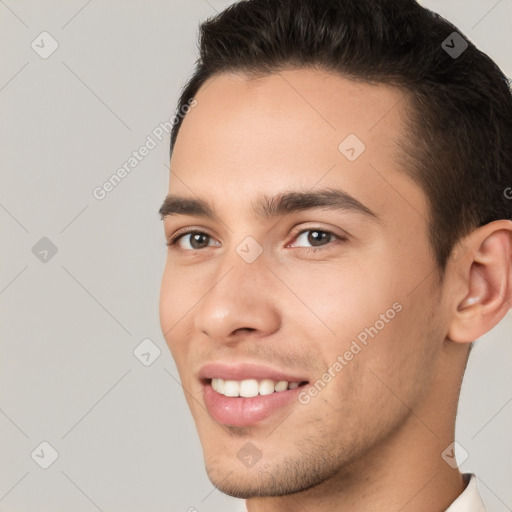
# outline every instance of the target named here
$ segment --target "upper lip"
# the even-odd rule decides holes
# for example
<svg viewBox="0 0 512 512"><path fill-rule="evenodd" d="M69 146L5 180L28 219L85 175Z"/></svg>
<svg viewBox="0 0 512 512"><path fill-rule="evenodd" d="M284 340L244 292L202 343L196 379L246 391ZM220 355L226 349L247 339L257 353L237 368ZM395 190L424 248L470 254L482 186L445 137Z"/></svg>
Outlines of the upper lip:
<svg viewBox="0 0 512 512"><path fill-rule="evenodd" d="M208 380L214 378L220 378L226 380L236 380L238 381L251 379L260 380L269 379L275 381L300 382L307 382L309 379L290 373L284 372L274 368L258 364L248 363L230 364L218 362L206 364L199 369L199 378L202 380Z"/></svg>

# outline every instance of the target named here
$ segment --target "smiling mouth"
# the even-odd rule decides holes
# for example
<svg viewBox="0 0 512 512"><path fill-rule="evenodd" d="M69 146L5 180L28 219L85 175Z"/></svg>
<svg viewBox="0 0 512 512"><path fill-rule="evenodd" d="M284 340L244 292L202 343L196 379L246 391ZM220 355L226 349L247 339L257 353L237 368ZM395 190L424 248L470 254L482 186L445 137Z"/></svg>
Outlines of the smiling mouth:
<svg viewBox="0 0 512 512"><path fill-rule="evenodd" d="M224 396L234 398L238 397L247 398L251 398L259 396L264 396L289 390L293 390L299 387L307 384L307 381L286 381L284 380L276 381L269 379L255 380L257 379L231 380L219 378L206 379L206 383L210 385L213 390L217 393Z"/></svg>
<svg viewBox="0 0 512 512"><path fill-rule="evenodd" d="M275 420L276 421L294 406L304 386L310 385L310 380L304 375L298 375L291 371L277 369L266 365L247 363L230 364L217 362L204 365L198 372L199 381L202 387L202 396L206 410L210 417L218 423L226 426L245 427L260 425L264 426Z"/></svg>

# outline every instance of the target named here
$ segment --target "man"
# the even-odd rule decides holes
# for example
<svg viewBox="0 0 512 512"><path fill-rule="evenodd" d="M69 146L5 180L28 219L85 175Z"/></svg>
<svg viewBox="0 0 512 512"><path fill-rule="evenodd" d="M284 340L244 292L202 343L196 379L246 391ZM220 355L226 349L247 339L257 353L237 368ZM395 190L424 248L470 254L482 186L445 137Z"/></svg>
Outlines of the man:
<svg viewBox="0 0 512 512"><path fill-rule="evenodd" d="M454 424L461 382L472 342L493 328L511 307L512 203L505 192L512 182L512 99L507 80L493 62L444 19L409 0L250 0L236 3L201 26L200 60L180 99L178 120L171 137L171 167L169 193L160 209L169 246L161 289L160 312L162 329L176 364L200 437L209 479L224 493L246 499L248 511L326 510L427 512L484 510L472 475L461 475L453 459Z"/></svg>

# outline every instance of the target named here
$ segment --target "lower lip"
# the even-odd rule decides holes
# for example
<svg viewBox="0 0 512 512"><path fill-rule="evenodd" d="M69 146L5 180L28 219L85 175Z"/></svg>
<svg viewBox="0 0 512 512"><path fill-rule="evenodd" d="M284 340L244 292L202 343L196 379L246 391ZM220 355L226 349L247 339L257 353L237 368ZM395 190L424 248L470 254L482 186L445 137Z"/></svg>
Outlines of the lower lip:
<svg viewBox="0 0 512 512"><path fill-rule="evenodd" d="M233 426L244 427L254 425L260 422L286 407L291 403L297 400L297 396L302 389L302 386L289 390L249 398L239 397L228 397L218 393L208 383L203 385L204 393L203 395L206 407L211 417L219 423L228 426Z"/></svg>

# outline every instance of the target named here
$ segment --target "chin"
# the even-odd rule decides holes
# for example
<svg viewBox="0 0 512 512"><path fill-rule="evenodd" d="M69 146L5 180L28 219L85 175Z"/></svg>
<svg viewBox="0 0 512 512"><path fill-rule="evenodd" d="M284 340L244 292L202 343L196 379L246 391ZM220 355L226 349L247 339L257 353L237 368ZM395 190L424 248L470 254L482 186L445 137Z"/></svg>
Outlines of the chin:
<svg viewBox="0 0 512 512"><path fill-rule="evenodd" d="M273 497L291 495L311 489L329 480L339 473L340 469L334 460L327 460L326 458L309 453L300 455L296 458L284 457L279 460L266 461L262 459L252 467L245 467L237 458L235 463L229 456L212 457L205 460L207 474L212 484L223 493L236 498L245 499L260 497Z"/></svg>

